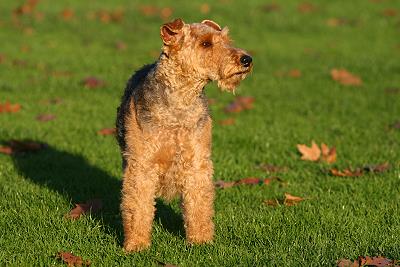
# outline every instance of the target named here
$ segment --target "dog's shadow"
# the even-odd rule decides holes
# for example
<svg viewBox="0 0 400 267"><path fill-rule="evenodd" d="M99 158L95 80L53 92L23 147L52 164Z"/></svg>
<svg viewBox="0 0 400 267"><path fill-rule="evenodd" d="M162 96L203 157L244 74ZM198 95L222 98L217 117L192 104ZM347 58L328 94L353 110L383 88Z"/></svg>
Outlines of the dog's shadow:
<svg viewBox="0 0 400 267"><path fill-rule="evenodd" d="M83 203L90 199L98 198L102 200L103 204L102 212L93 216L100 220L116 234L120 243L122 243L123 235L122 224L119 205L120 203L121 181L97 167L92 165L82 156L59 150L51 146L47 147L37 152L13 155L13 161L19 173L24 177L40 185L56 191L64 196L73 203ZM172 234L177 235L182 237L183 229L183 224L181 215L165 204L157 199L155 220L159 222L163 228Z"/></svg>

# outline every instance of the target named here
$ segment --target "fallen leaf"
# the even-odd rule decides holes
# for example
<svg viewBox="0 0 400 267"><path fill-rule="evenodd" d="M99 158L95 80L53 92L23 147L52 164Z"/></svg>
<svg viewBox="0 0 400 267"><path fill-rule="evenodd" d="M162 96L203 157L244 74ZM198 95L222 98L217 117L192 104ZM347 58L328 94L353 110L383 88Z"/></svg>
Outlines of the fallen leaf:
<svg viewBox="0 0 400 267"><path fill-rule="evenodd" d="M281 183L285 183L284 182L281 178L277 177L262 178L252 177L247 177L236 181L225 181L219 180L215 182L214 183L214 184L216 188L220 188L222 189L240 185L267 185L271 183L271 182L275 180Z"/></svg>
<svg viewBox="0 0 400 267"><path fill-rule="evenodd" d="M56 256L57 259L60 259L69 266L80 266L90 266L91 262L88 260L84 261L81 256L76 256L69 252L67 252L61 251L63 252L58 252Z"/></svg>
<svg viewBox="0 0 400 267"><path fill-rule="evenodd" d="M247 96L237 96L234 101L233 101L228 105L224 108L225 112L230 113L238 113L244 110L248 110L253 108L254 98L255 97Z"/></svg>
<svg viewBox="0 0 400 267"><path fill-rule="evenodd" d="M64 19L63 20L67 21L71 20L74 16L74 12L73 10L69 8L64 8L66 9L63 9L61 13L60 12L60 16Z"/></svg>
<svg viewBox="0 0 400 267"><path fill-rule="evenodd" d="M35 152L40 150L46 147L47 146L46 144L28 140L11 140L7 142L6 141L6 145L0 146L0 153L6 154L9 155L20 153L31 152Z"/></svg>
<svg viewBox="0 0 400 267"><path fill-rule="evenodd" d="M124 42L120 40L115 43L115 48L120 51L123 51L127 49L127 44Z"/></svg>
<svg viewBox="0 0 400 267"><path fill-rule="evenodd" d="M158 13L158 8L156 6L150 5L143 5L139 7L140 12L144 15L147 16L153 16Z"/></svg>
<svg viewBox="0 0 400 267"><path fill-rule="evenodd" d="M170 20L168 19L172 16L173 12L172 8L168 7L165 7L161 9L160 13L160 17L164 20Z"/></svg>
<svg viewBox="0 0 400 267"><path fill-rule="evenodd" d="M102 207L102 201L99 199L91 199L93 200L89 200L85 203L83 203L75 204L75 208L72 209L66 216L66 217L74 220L79 218L80 216L85 214L89 212L94 212L92 213L99 211Z"/></svg>
<svg viewBox="0 0 400 267"><path fill-rule="evenodd" d="M201 4L200 8L200 12L203 14L208 14L210 12L210 8L209 4L205 3Z"/></svg>
<svg viewBox="0 0 400 267"><path fill-rule="evenodd" d="M235 124L235 119L233 118L226 118L228 119L221 120L220 119L219 124L224 126L231 125Z"/></svg>
<svg viewBox="0 0 400 267"><path fill-rule="evenodd" d="M268 200L265 200L264 203L265 205L270 206L276 207L277 206L281 205L281 203L276 199L272 199Z"/></svg>
<svg viewBox="0 0 400 267"><path fill-rule="evenodd" d="M85 87L89 89L93 89L103 87L105 84L105 82L93 76L90 76L83 79L82 82Z"/></svg>
<svg viewBox="0 0 400 267"><path fill-rule="evenodd" d="M159 261L158 262L159 266L168 267L179 267L177 265L169 264L171 263L166 263Z"/></svg>
<svg viewBox="0 0 400 267"><path fill-rule="evenodd" d="M388 94L399 94L400 92L400 87L388 87L386 88L385 89L385 93Z"/></svg>
<svg viewBox="0 0 400 267"><path fill-rule="evenodd" d="M351 73L344 69L332 69L331 72L331 76L333 80L338 82L343 85L355 86L359 86L362 85L362 81L361 78Z"/></svg>
<svg viewBox="0 0 400 267"><path fill-rule="evenodd" d="M116 128L104 128L100 130L97 133L100 135L106 136L107 135L115 135L116 133Z"/></svg>
<svg viewBox="0 0 400 267"><path fill-rule="evenodd" d="M363 174L363 170L359 168L354 169L356 170L352 170L348 168L347 168L343 170L342 171L335 168L331 168L333 169L330 169L330 173L334 176L343 177L357 177L362 175Z"/></svg>
<svg viewBox="0 0 400 267"><path fill-rule="evenodd" d="M8 101L3 104L0 104L0 113L15 113L21 110L21 105L17 103L18 104L12 104Z"/></svg>
<svg viewBox="0 0 400 267"><path fill-rule="evenodd" d="M321 160L329 164L331 164L335 162L337 157L336 149L335 147L329 148L326 144L322 143L321 146Z"/></svg>
<svg viewBox="0 0 400 267"><path fill-rule="evenodd" d="M273 3L271 4L267 4L261 7L262 10L267 13L275 12L280 10L281 9L280 5L276 4L277 3Z"/></svg>
<svg viewBox="0 0 400 267"><path fill-rule="evenodd" d="M400 129L400 121L396 121L398 122L395 122L389 126L392 128L395 129Z"/></svg>
<svg viewBox="0 0 400 267"><path fill-rule="evenodd" d="M41 100L40 103L44 105L57 105L63 102L64 101L60 98L53 98L49 99Z"/></svg>
<svg viewBox="0 0 400 267"><path fill-rule="evenodd" d="M284 205L287 206L292 206L296 205L300 202L304 200L304 198L299 197L291 195L292 194L286 193L285 194Z"/></svg>
<svg viewBox="0 0 400 267"><path fill-rule="evenodd" d="M383 10L382 14L387 17L392 17L397 16L397 11L396 9L392 9L391 8Z"/></svg>
<svg viewBox="0 0 400 267"><path fill-rule="evenodd" d="M39 121L45 122L53 120L57 117L56 116L52 114L41 114L39 115L35 118Z"/></svg>
<svg viewBox="0 0 400 267"><path fill-rule="evenodd" d="M27 0L20 6L15 9L14 8L13 14L17 16L25 15L33 13L36 7L39 2L39 0Z"/></svg>
<svg viewBox="0 0 400 267"><path fill-rule="evenodd" d="M319 160L321 153L321 151L317 144L313 141L311 147L307 147L306 145L302 144L298 144L297 147L298 150L302 155L301 159L304 160L312 161L316 161Z"/></svg>
<svg viewBox="0 0 400 267"><path fill-rule="evenodd" d="M298 5L297 9L299 12L304 14L316 12L317 11L317 7L314 5L308 2L303 2Z"/></svg>
<svg viewBox="0 0 400 267"><path fill-rule="evenodd" d="M289 71L288 76L293 78L297 78L301 77L302 74L300 70L296 69L293 69Z"/></svg>
<svg viewBox="0 0 400 267"><path fill-rule="evenodd" d="M375 173L379 173L387 171L389 168L390 170L390 164L387 162L385 162L385 163L373 165L368 165L363 168L365 171Z"/></svg>
<svg viewBox="0 0 400 267"><path fill-rule="evenodd" d="M366 257L359 256L358 259L353 261L348 259L341 259L336 262L338 267L361 267L365 266L386 267L400 267L400 265L398 265L400 262L395 260L391 260L382 256L374 257L364 256Z"/></svg>

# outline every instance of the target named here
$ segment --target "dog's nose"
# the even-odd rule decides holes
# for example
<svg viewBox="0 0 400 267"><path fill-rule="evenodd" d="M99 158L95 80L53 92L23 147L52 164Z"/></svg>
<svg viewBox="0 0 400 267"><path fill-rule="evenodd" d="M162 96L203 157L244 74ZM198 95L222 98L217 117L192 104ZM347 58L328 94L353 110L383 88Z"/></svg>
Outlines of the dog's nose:
<svg viewBox="0 0 400 267"><path fill-rule="evenodd" d="M248 55L243 55L242 57L241 55L240 62L243 65L241 66L248 67L249 67L252 61L252 57Z"/></svg>

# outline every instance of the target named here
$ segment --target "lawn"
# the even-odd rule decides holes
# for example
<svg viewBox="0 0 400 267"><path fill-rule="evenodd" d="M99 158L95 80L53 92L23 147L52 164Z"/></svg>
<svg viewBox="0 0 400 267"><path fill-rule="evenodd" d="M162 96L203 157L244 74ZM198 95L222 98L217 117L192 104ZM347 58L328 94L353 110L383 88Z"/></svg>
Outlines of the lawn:
<svg viewBox="0 0 400 267"><path fill-rule="evenodd" d="M9 140L32 140L48 144L39 151L9 155L0 153L0 265L21 266L59 266L64 264L54 256L61 251L67 251L92 262L92 266L155 266L166 263L182 266L335 266L338 259L356 260L358 256L381 256L400 261L400 2L395 0L275 1L171 1L93 1L42 0L35 6L24 6L25 1L0 1L0 105L8 102L21 105L18 112L0 112L0 144L5 146ZM122 170L119 149L114 137L97 134L100 129L114 127L116 111L127 80L136 69L157 59L161 45L159 26L177 16L189 23L210 19L230 28L230 34L236 45L251 52L254 60L254 71L238 88L236 95L254 97L253 108L239 113L225 113L224 108L236 97L210 84L206 89L207 95L214 100L210 108L213 119L213 142L214 180L233 181L248 177L266 178L277 175L283 182L274 181L267 185L242 185L216 190L216 237L212 245L192 246L186 244L178 200L168 204L158 200L151 250L125 256L121 246L123 235L119 206ZM337 161L332 164L302 160L296 144L309 144L313 141L336 147ZM104 206L100 211L72 220L65 217L75 204L96 198L102 200ZM386 162L390 164L390 169L379 173L369 172L357 177L338 177L330 174L329 169L361 168ZM344 85L332 79L331 69L345 69L361 79L362 85ZM266 200L283 198L285 192L306 199L295 206L280 205L275 207L264 204ZM260 163L280 167L277 173L259 168ZM220 121L234 118L234 125L222 125ZM48 121L38 120L38 115L51 114Z"/></svg>

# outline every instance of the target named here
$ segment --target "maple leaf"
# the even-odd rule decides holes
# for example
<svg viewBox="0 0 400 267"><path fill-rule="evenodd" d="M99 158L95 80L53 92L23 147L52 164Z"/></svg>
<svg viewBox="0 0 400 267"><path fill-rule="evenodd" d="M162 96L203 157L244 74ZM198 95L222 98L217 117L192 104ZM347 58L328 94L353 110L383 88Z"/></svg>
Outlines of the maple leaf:
<svg viewBox="0 0 400 267"><path fill-rule="evenodd" d="M100 135L104 135L102 136L109 135L115 135L116 133L116 128L104 128L102 129L97 132Z"/></svg>
<svg viewBox="0 0 400 267"><path fill-rule="evenodd" d="M46 144L28 140L21 140L23 141L17 140L11 140L5 143L7 144L3 146L0 146L0 153L10 155L18 153L31 152L35 152L44 148L47 146Z"/></svg>
<svg viewBox="0 0 400 267"><path fill-rule="evenodd" d="M83 85L87 88L92 89L103 87L105 84L105 82L93 76L88 76L82 80Z"/></svg>
<svg viewBox="0 0 400 267"><path fill-rule="evenodd" d="M313 141L311 147L307 147L306 145L302 144L298 144L297 147L298 150L302 155L301 159L304 160L312 161L316 161L319 160L321 153L321 151L317 144Z"/></svg>
<svg viewBox="0 0 400 267"><path fill-rule="evenodd" d="M287 206L292 206L296 205L300 202L304 200L304 198L299 197L291 195L292 194L286 193L285 194L284 205Z"/></svg>
<svg viewBox="0 0 400 267"><path fill-rule="evenodd" d="M359 86L363 83L362 82L361 78L351 73L344 69L332 69L331 72L331 76L333 80L338 82L343 85L355 86Z"/></svg>
<svg viewBox="0 0 400 267"><path fill-rule="evenodd" d="M102 201L99 199L91 199L93 200L89 200L85 203L81 203L75 204L75 208L72 209L66 216L67 218L72 219L74 220L79 218L80 216L85 214L89 212L95 212L99 211L102 207Z"/></svg>
<svg viewBox="0 0 400 267"><path fill-rule="evenodd" d="M337 156L336 149L335 147L329 148L326 144L322 143L321 146L321 160L329 164L334 163L336 160Z"/></svg>
<svg viewBox="0 0 400 267"><path fill-rule="evenodd" d="M21 110L21 105L19 104L12 104L8 101L3 104L0 104L0 113L15 113Z"/></svg>
<svg viewBox="0 0 400 267"><path fill-rule="evenodd" d="M35 118L39 121L45 122L53 120L57 117L56 116L52 114L41 114L39 115Z"/></svg>
<svg viewBox="0 0 400 267"><path fill-rule="evenodd" d="M58 252L56 256L57 259L60 259L69 266L90 266L91 262L88 260L85 261L81 258L83 257L73 255L72 253L68 252L60 251L62 252Z"/></svg>

